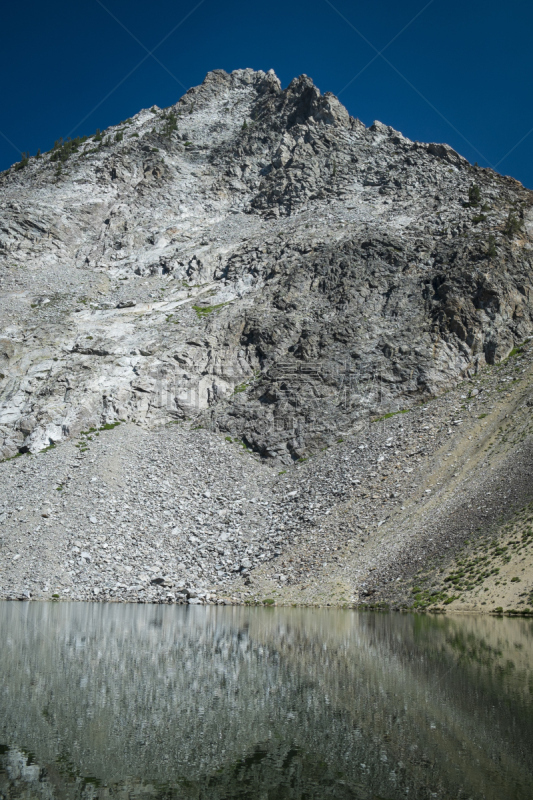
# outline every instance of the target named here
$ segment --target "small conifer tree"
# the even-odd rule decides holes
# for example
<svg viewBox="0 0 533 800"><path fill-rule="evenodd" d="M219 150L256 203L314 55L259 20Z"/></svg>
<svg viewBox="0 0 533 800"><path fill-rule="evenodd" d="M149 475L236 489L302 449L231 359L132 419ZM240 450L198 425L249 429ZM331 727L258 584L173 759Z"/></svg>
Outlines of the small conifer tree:
<svg viewBox="0 0 533 800"><path fill-rule="evenodd" d="M15 171L18 171L23 169L28 165L29 161L29 152L22 152L21 155L21 160L15 166Z"/></svg>
<svg viewBox="0 0 533 800"><path fill-rule="evenodd" d="M488 240L487 255L489 259L495 258L497 254L496 241L494 234L490 234Z"/></svg>
<svg viewBox="0 0 533 800"><path fill-rule="evenodd" d="M177 131L177 114L173 111L169 111L168 115L164 116L165 123L161 131L162 135L166 138L170 139L173 132Z"/></svg>
<svg viewBox="0 0 533 800"><path fill-rule="evenodd" d="M469 190L469 202L470 206L474 207L479 205L481 201L481 192L479 186L473 183Z"/></svg>
<svg viewBox="0 0 533 800"><path fill-rule="evenodd" d="M516 217L512 211L509 211L508 217L503 230L504 234L509 238L513 238L521 229L523 225L523 221Z"/></svg>

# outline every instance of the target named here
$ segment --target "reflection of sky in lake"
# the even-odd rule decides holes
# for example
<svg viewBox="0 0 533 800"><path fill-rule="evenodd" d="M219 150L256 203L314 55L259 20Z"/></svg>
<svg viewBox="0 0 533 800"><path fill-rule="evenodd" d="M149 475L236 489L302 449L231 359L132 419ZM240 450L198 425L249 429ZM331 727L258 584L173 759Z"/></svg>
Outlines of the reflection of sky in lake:
<svg viewBox="0 0 533 800"><path fill-rule="evenodd" d="M153 796L164 791L177 798L261 798L432 798L531 798L533 794L533 622L516 619L419 617L334 611L87 604L4 604L0 605L0 795L50 798L102 796L109 791Z"/></svg>

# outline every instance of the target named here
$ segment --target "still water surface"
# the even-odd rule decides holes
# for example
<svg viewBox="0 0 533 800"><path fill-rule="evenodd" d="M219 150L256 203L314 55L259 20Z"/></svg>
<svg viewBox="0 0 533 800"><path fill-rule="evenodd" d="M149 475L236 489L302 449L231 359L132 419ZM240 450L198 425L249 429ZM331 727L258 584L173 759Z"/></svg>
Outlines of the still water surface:
<svg viewBox="0 0 533 800"><path fill-rule="evenodd" d="M0 603L0 798L160 800L381 800L441 798L512 800L533 799L533 621L524 619L454 618L290 609L256 609L221 607L171 607L139 605Z"/></svg>

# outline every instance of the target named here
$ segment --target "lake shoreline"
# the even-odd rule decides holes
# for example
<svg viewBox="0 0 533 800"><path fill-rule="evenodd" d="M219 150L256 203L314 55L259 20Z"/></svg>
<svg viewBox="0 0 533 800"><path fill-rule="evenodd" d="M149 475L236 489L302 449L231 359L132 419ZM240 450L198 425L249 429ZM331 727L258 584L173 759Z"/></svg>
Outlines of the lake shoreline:
<svg viewBox="0 0 533 800"><path fill-rule="evenodd" d="M58 598L30 598L22 597L0 597L0 603L31 603L68 604L121 605L131 606L148 605L171 607L181 606L206 607L241 607L257 609L296 609L321 610L334 612L343 611L353 611L363 613L386 614L392 613L405 615L459 617L463 616L503 618L533 618L533 611L508 610L498 611L479 609L465 609L433 608L429 610L420 610L409 608L374 606L362 604L355 605L307 604L260 601L256 602L244 601L221 597L216 599L191 604L187 601L150 600L122 598L99 598L74 600L68 597Z"/></svg>

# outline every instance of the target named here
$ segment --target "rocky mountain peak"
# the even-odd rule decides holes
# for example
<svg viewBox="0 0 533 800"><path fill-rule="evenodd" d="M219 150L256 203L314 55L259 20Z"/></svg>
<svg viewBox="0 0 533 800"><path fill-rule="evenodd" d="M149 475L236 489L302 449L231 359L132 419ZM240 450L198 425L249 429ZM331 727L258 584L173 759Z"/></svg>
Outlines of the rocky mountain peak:
<svg viewBox="0 0 533 800"><path fill-rule="evenodd" d="M263 457L289 462L306 456L377 416L393 412L445 391L462 377L502 358L531 332L531 193L513 180L473 166L447 145L413 142L379 121L368 128L351 116L334 95L321 93L306 74L296 78L283 90L275 73L245 69L229 73L217 69L168 109L150 108L92 137L58 142L51 152L19 162L0 176L0 452L5 459L25 450L35 451L76 435L80 430L125 418L149 426L174 419L193 419L241 440Z"/></svg>
<svg viewBox="0 0 533 800"><path fill-rule="evenodd" d="M0 597L138 600L145 602L275 602L325 604L394 603L403 608L481 608L524 608L531 561L525 561L531 510L531 398L533 305L533 195L516 181L472 165L446 144L414 142L380 121L366 128L329 93L322 94L304 74L282 89L275 73L216 70L169 108L151 107L91 137L57 142L50 152L24 159L0 175L0 460L29 455L0 465ZM511 521L499 534L496 519Z"/></svg>

